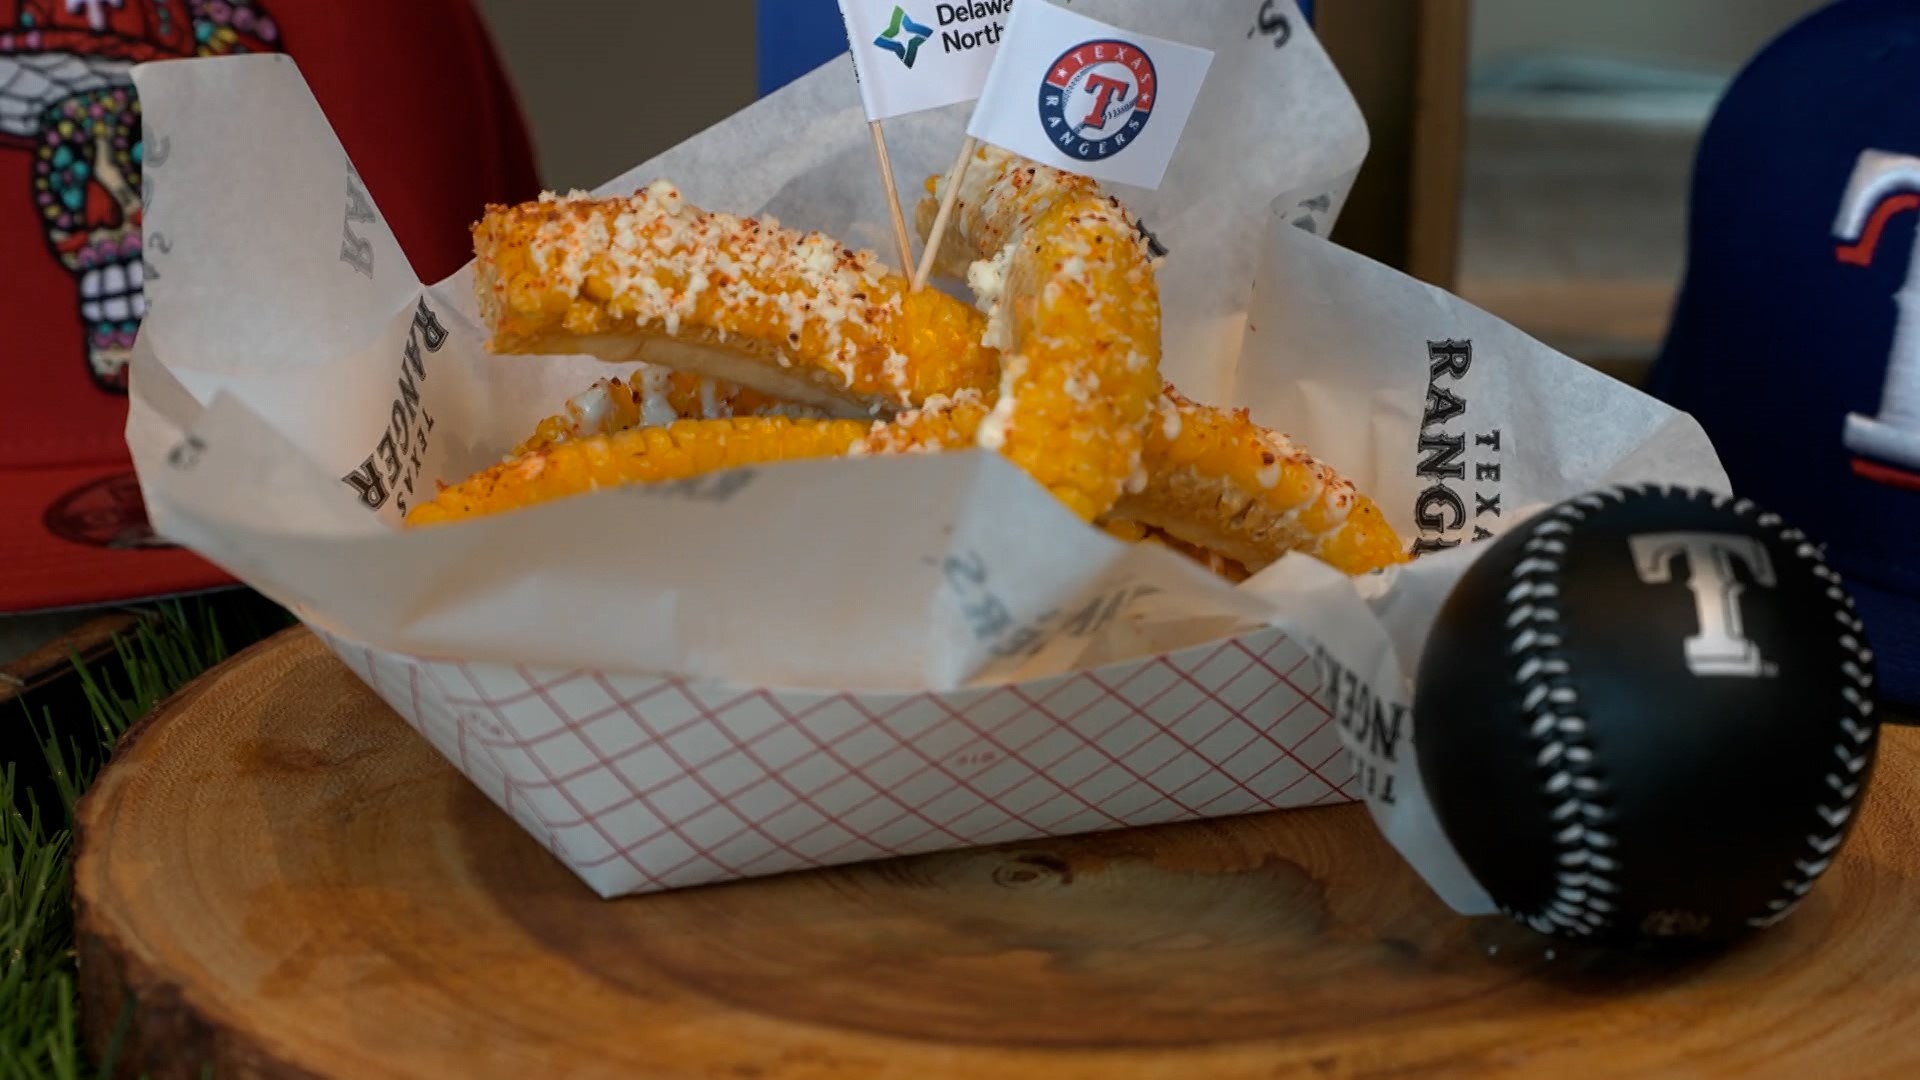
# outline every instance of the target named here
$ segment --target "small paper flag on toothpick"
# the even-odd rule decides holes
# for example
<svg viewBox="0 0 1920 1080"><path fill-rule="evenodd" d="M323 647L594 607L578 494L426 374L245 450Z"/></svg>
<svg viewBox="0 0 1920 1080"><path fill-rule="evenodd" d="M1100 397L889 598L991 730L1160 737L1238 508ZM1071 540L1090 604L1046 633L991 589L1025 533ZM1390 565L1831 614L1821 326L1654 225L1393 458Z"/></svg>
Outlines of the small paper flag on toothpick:
<svg viewBox="0 0 1920 1080"><path fill-rule="evenodd" d="M1020 0L968 129L969 136L1038 162L1099 180L1150 189L1159 188L1215 58L1211 51L1118 28L1039 0Z"/></svg>
<svg viewBox="0 0 1920 1080"><path fill-rule="evenodd" d="M888 202L903 272L914 271L911 244L882 127L883 120L976 99L996 56L1012 0L971 0L942 3L914 0L910 6L887 0L838 0Z"/></svg>
<svg viewBox="0 0 1920 1080"><path fill-rule="evenodd" d="M955 0L937 3L932 0L839 0L848 35L866 114L873 123L978 99L997 56L1014 0Z"/></svg>
<svg viewBox="0 0 1920 1080"><path fill-rule="evenodd" d="M941 206L914 278L914 291L923 288L932 274L969 163L981 141L1044 164L1100 180L1157 189L1165 175L1215 56L1212 51L1123 30L1038 0L1020 0L976 106L959 158L946 178Z"/></svg>

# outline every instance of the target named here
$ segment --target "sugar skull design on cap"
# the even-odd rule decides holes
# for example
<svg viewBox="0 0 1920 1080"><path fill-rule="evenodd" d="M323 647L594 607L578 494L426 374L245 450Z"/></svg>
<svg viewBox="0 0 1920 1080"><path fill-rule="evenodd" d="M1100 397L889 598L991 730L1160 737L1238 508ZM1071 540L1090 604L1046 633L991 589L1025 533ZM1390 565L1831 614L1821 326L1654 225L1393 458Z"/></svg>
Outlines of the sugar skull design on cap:
<svg viewBox="0 0 1920 1080"><path fill-rule="evenodd" d="M127 360L145 307L140 202L143 152L139 107L128 72L135 63L161 59L279 51L280 28L257 0L0 0L0 168L20 167L6 149L27 149L36 211L52 255L75 279L76 299L85 329L85 355L94 383L108 392L125 392Z"/></svg>

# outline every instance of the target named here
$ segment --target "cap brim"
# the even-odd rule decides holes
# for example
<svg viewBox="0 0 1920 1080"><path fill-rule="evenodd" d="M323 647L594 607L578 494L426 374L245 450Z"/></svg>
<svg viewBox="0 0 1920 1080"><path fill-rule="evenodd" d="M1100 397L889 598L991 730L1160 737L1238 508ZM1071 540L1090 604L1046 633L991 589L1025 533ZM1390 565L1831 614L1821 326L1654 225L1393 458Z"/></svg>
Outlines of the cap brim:
<svg viewBox="0 0 1920 1080"><path fill-rule="evenodd" d="M233 578L187 550L157 544L151 537L130 463L72 467L0 470L0 615L143 601L235 585Z"/></svg>
<svg viewBox="0 0 1920 1080"><path fill-rule="evenodd" d="M1885 591L1866 584L1855 578L1847 581L1847 589L1853 594L1859 614L1866 627L1868 641L1874 653L1879 695L1887 706L1908 714L1920 712L1920 597Z"/></svg>

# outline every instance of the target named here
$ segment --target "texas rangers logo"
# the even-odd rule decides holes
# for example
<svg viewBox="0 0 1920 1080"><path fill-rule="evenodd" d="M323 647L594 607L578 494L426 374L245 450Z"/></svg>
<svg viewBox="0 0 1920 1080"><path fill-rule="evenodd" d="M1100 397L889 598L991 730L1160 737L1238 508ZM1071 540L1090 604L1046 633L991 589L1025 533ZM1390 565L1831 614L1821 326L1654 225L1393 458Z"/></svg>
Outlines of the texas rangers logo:
<svg viewBox="0 0 1920 1080"><path fill-rule="evenodd" d="M1156 67L1150 57L1136 45L1118 40L1095 40L1066 51L1054 63L1040 90L1039 103L1040 118L1052 142L1062 153L1081 161L1101 161L1113 157L1137 140L1150 119L1158 91Z"/></svg>
<svg viewBox="0 0 1920 1080"><path fill-rule="evenodd" d="M33 200L51 263L73 279L77 328L71 351L104 393L125 393L127 361L146 309L143 252L143 168L147 162L139 108L128 71L136 63L187 57L278 51L281 31L260 0L0 0L0 169L30 169ZM53 270L22 247L9 250L8 274Z"/></svg>
<svg viewBox="0 0 1920 1080"><path fill-rule="evenodd" d="M1776 585L1776 576L1765 545L1748 536L1708 533L1667 533L1631 537L1629 544L1638 576L1644 584L1661 585L1674 582L1682 562L1694 601L1698 632L1684 641L1684 658L1689 671L1699 677L1726 676L1751 678L1774 673L1755 642L1746 636L1740 601L1745 588L1736 575L1736 565L1744 565L1755 584L1765 589Z"/></svg>
<svg viewBox="0 0 1920 1080"><path fill-rule="evenodd" d="M1873 481L1920 491L1920 261L1910 257L1903 285L1893 297L1898 316L1878 416L1849 415L1844 432L1845 445L1854 456L1854 473ZM1834 232L1839 243L1835 255L1840 262L1863 267L1873 265L1883 232L1893 219L1920 206L1920 157L1869 150L1860 155L1842 201Z"/></svg>

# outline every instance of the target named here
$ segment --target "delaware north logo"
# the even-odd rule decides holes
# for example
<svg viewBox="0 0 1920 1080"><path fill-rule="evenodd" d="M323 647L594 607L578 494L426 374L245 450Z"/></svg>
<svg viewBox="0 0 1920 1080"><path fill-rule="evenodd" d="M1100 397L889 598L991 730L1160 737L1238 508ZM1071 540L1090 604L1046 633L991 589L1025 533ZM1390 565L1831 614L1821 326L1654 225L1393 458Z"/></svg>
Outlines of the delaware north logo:
<svg viewBox="0 0 1920 1080"><path fill-rule="evenodd" d="M896 6L888 29L875 39L874 44L879 47L895 54L907 68L912 69L916 63L920 47L933 36L934 30L915 21L903 7ZM905 41L900 40L904 33Z"/></svg>
<svg viewBox="0 0 1920 1080"><path fill-rule="evenodd" d="M1050 140L1062 153L1081 161L1102 161L1115 156L1138 139L1151 117L1158 91L1157 71L1151 58L1134 44L1114 40L1094 40L1069 49L1055 61L1039 92L1039 113Z"/></svg>

